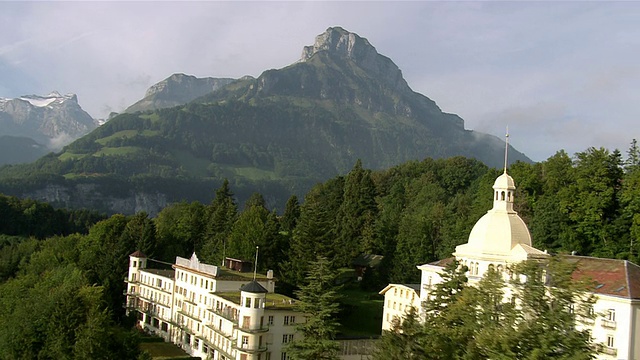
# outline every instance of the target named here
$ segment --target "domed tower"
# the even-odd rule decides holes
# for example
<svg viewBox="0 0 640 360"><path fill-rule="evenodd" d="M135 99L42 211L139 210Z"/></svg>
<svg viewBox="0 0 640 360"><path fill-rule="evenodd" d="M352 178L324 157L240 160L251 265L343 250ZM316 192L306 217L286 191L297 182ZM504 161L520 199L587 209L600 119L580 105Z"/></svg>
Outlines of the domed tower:
<svg viewBox="0 0 640 360"><path fill-rule="evenodd" d="M481 277L488 267L493 266L499 270L505 268L507 264L520 262L528 259L548 257L547 253L532 247L531 235L526 225L513 208L516 187L513 178L507 174L506 168L507 160L507 152L505 148L505 164L504 173L497 178L494 183L492 196L493 200L493 208L477 221L471 232L467 243L457 246L453 255L463 264L469 268L469 275Z"/></svg>

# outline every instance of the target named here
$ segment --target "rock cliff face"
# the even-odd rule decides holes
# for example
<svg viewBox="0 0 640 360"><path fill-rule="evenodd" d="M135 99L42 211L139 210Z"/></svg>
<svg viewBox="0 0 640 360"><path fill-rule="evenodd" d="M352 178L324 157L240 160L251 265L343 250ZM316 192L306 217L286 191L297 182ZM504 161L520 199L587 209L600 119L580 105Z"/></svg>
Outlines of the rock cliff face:
<svg viewBox="0 0 640 360"><path fill-rule="evenodd" d="M154 217L168 204L165 194L159 193L138 192L132 191L127 194L121 194L120 196L108 195L103 194L97 185L93 184L77 184L74 186L55 184L49 184L41 188L21 194L21 198L28 198L49 203L56 207L71 208L88 208L104 212L110 214L118 213L127 214L132 214L143 211Z"/></svg>
<svg viewBox="0 0 640 360"><path fill-rule="evenodd" d="M367 40L354 33L349 32L340 27L332 27L316 37L314 45L304 47L300 61L303 62L310 60L316 53L324 52L353 61L368 73L376 77L396 91L410 91L410 88L404 79L400 70L391 59L378 53L376 49Z"/></svg>
<svg viewBox="0 0 640 360"><path fill-rule="evenodd" d="M45 96L27 95L13 99L0 99L0 135L27 137L54 150L60 149L72 141L93 130L98 126L98 122L81 108L75 94L61 95L55 91Z"/></svg>
<svg viewBox="0 0 640 360"><path fill-rule="evenodd" d="M211 77L203 78L182 74L173 74L168 78L150 87L147 91L144 98L127 108L125 112L130 113L172 107L185 104L195 99L212 92L234 81L234 79L228 78L213 78Z"/></svg>

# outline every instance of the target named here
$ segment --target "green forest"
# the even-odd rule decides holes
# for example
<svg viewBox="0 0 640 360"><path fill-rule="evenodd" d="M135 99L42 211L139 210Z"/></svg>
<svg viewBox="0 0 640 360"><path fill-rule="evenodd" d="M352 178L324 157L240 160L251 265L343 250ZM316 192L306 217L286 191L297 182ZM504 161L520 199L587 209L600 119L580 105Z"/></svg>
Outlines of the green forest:
<svg viewBox="0 0 640 360"><path fill-rule="evenodd" d="M416 265L449 257L456 246L465 242L474 223L492 206L492 184L503 170L489 168L477 160L454 157L446 159L413 161L382 171L366 170L358 160L349 173L316 185L301 199L291 196L281 213L267 207L263 194L256 193L243 204L237 204L231 184L227 180L216 190L212 203L184 202L169 205L153 219L146 214L104 216L92 211L55 209L47 204L0 195L0 322L0 359L115 359L145 356L138 351L139 335L131 331L132 320L125 317L122 305L129 254L139 249L153 259L173 262L176 256L189 257L194 250L203 262L219 264L224 256L252 260L257 245L260 249L258 271L275 270L280 291L292 295L303 285L311 263L320 255L330 260L331 269L348 268L359 254L379 254L385 257L379 266L366 272L360 287L376 292L389 282L418 282L419 274ZM634 140L626 153L593 147L571 156L561 151L545 161L533 164L518 162L509 167L508 172L517 184L515 208L529 226L535 247L551 252L628 259L637 263L640 249L640 152Z"/></svg>

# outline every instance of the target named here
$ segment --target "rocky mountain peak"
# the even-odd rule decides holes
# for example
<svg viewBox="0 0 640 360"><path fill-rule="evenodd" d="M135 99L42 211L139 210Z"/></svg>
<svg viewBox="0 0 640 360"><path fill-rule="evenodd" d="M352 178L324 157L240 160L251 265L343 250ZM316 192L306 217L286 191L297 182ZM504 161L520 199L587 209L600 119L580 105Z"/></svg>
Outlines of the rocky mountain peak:
<svg viewBox="0 0 640 360"><path fill-rule="evenodd" d="M98 123L79 106L76 94L69 94L61 95L56 90L46 95L24 95L14 99L3 99L0 103L0 135L27 137L47 146L51 149L58 149L97 127Z"/></svg>
<svg viewBox="0 0 640 360"><path fill-rule="evenodd" d="M313 45L304 47L300 62L305 62L311 59L315 55L322 52L326 52L332 55L353 61L360 67L368 72L372 75L380 79L396 90L407 90L408 86L402 75L401 71L391 59L378 53L374 46L372 46L366 38L361 37L355 33L350 32L340 27L330 27L323 33L317 36Z"/></svg>
<svg viewBox="0 0 640 360"><path fill-rule="evenodd" d="M301 59L300 61L306 61L320 51L328 51L346 58L355 60L362 55L370 54L374 55L378 54L375 48L369 43L367 39L363 38L340 27L330 27L323 33L316 37L314 45L304 47Z"/></svg>
<svg viewBox="0 0 640 360"><path fill-rule="evenodd" d="M217 90L236 80L229 78L215 78L211 77L201 78L192 75L188 75L181 73L176 73L163 80L151 86L146 92L145 97L126 109L125 112L129 113L152 110L176 106L185 104L199 97Z"/></svg>

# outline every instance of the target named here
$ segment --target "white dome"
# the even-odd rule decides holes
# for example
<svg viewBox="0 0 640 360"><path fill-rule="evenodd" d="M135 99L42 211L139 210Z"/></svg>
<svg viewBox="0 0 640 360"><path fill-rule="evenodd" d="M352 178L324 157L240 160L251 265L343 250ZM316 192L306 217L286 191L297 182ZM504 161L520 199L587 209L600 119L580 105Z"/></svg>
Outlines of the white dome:
<svg viewBox="0 0 640 360"><path fill-rule="evenodd" d="M496 179L493 186L494 189L515 189L515 183L512 177L510 176L505 172Z"/></svg>
<svg viewBox="0 0 640 360"><path fill-rule="evenodd" d="M531 246L531 237L528 228L522 219L514 212L499 211L491 210L480 219L473 228L469 236L468 247L475 252L485 254L507 255L517 244L521 244Z"/></svg>

